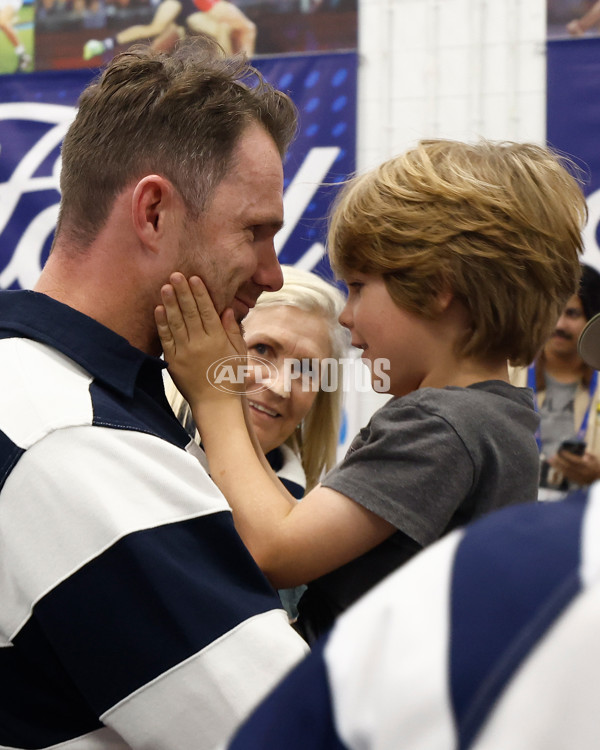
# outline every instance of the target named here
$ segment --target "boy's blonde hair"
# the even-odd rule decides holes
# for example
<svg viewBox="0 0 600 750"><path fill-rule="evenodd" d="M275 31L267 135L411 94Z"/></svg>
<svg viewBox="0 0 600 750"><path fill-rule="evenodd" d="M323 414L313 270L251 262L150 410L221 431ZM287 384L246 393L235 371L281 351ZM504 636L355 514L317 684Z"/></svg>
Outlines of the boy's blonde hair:
<svg viewBox="0 0 600 750"><path fill-rule="evenodd" d="M461 356L487 359L505 357L514 365L528 365L548 338L568 298L576 292L580 274L581 232L587 217L586 202L577 181L568 170L572 165L547 149L533 144L482 141L472 144L446 140L428 140L349 182L335 204L328 237L330 262L336 273L344 279L356 272L382 275L394 303L407 310L431 318L436 316L438 293L449 288L470 312L471 328L459 345Z"/></svg>

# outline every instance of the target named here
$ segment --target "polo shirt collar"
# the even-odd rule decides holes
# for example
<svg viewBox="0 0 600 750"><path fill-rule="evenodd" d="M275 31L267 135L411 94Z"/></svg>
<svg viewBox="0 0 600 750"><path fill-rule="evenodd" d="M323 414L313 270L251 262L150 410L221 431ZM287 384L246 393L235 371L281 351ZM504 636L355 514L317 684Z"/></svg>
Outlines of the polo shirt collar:
<svg viewBox="0 0 600 750"><path fill-rule="evenodd" d="M94 377L127 396L132 398L139 373L145 363L158 373L166 366L163 360L149 355L134 347L123 337L86 315L46 295L28 290L0 291L0 339L15 334L46 344L61 352L81 366Z"/></svg>

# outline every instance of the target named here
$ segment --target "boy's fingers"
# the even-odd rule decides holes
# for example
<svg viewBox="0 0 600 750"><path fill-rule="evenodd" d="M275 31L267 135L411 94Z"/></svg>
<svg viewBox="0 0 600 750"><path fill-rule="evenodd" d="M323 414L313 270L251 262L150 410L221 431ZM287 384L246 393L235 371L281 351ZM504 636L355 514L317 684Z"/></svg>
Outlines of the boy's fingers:
<svg viewBox="0 0 600 750"><path fill-rule="evenodd" d="M164 306L160 305L155 308L154 315L158 333L165 357L175 351L175 344L167 318L167 315Z"/></svg>
<svg viewBox="0 0 600 750"><path fill-rule="evenodd" d="M196 330L204 331L204 322L199 310L196 300L189 283L183 274L176 272L171 275L170 280L175 293L176 300L182 320L189 332Z"/></svg>
<svg viewBox="0 0 600 750"><path fill-rule="evenodd" d="M230 342L233 346L238 354L245 356L247 355L247 349L240 326L235 319L233 308L227 308L223 313L221 317L221 322L225 330L227 336Z"/></svg>
<svg viewBox="0 0 600 750"><path fill-rule="evenodd" d="M165 311L166 323L170 329L170 333L176 342L183 343L189 341L188 321L184 319L175 289L171 284L166 284L161 289L161 293L162 305Z"/></svg>
<svg viewBox="0 0 600 750"><path fill-rule="evenodd" d="M205 330L209 335L218 332L221 327L221 321L206 287L201 279L196 276L192 276L189 280L189 285L194 298L196 307L199 312Z"/></svg>

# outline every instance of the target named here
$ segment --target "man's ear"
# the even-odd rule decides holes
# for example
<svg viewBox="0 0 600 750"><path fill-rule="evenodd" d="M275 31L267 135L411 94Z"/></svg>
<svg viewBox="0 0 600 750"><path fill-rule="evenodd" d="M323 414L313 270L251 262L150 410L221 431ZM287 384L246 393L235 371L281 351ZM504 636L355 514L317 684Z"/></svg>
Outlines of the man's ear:
<svg viewBox="0 0 600 750"><path fill-rule="evenodd" d="M156 175L148 175L141 179L135 186L132 196L132 221L134 229L142 244L153 252L159 252L165 235L165 229L169 222L170 215L176 208L178 196L171 182L162 176Z"/></svg>

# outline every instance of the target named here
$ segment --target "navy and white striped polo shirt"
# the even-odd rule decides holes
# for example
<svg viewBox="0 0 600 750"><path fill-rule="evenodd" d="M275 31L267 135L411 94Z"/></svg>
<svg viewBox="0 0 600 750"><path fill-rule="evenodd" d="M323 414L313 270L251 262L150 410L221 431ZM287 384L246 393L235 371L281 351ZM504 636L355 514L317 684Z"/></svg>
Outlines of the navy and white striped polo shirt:
<svg viewBox="0 0 600 750"><path fill-rule="evenodd" d="M229 507L203 468L188 437L171 412L162 389L162 362L130 346L127 341L93 320L48 297L30 291L0 292L0 747L33 749L59 746L73 750L137 748L184 749L210 748L226 739L240 721L306 651L305 645L289 626L277 598L235 532Z"/></svg>

